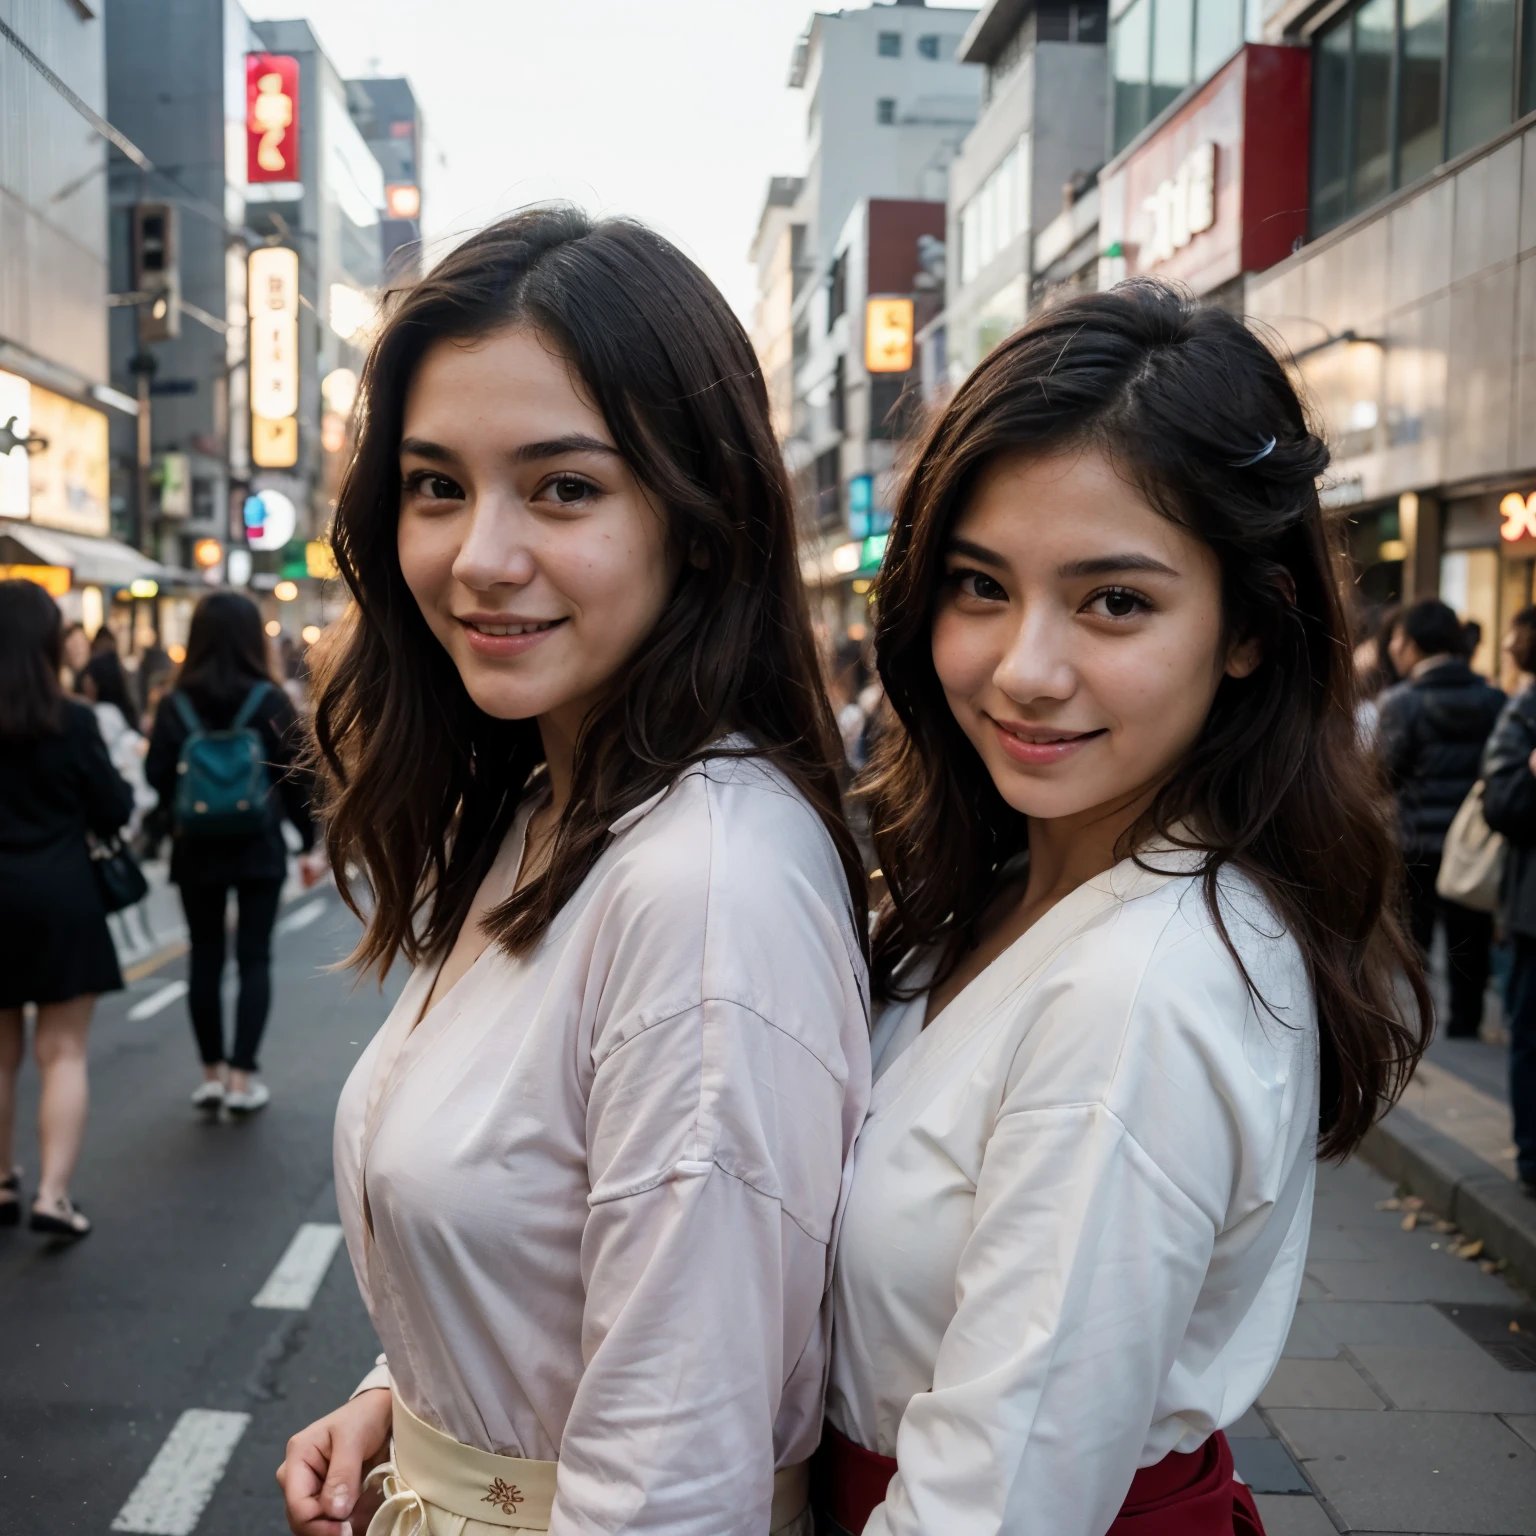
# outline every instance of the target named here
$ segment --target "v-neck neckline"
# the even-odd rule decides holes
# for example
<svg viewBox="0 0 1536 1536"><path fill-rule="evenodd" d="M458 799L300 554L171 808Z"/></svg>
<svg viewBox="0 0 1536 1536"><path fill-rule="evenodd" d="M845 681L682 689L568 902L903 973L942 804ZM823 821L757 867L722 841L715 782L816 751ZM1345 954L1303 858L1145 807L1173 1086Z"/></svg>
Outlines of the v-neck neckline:
<svg viewBox="0 0 1536 1536"><path fill-rule="evenodd" d="M1149 869L1127 858L1074 889L1048 910L951 999L917 1034L872 1086L870 1117L884 1111L961 1049L990 1020L1008 997L1023 989L1047 962L1106 907L1148 892L1188 872L1175 869ZM926 994L912 1000L911 1007L925 1002Z"/></svg>

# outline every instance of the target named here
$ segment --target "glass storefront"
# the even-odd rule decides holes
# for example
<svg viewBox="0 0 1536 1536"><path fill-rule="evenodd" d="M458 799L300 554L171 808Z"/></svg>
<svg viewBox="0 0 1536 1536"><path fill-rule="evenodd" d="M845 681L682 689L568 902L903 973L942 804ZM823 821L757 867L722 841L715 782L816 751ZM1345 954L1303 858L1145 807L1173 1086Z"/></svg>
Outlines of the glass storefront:
<svg viewBox="0 0 1536 1536"><path fill-rule="evenodd" d="M1210 78L1243 42L1243 0L1134 0L1112 25L1111 48L1113 100L1112 154L1120 151L1189 87Z"/></svg>

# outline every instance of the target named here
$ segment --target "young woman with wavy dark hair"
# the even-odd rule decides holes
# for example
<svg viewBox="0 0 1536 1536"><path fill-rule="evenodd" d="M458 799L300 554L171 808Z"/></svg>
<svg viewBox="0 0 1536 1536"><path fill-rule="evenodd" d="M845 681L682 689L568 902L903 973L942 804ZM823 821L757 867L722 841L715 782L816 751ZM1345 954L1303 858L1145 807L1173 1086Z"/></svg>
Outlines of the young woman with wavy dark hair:
<svg viewBox="0 0 1536 1536"><path fill-rule="evenodd" d="M393 305L362 380L359 448L340 497L334 549L356 605L323 669L316 714L334 869L360 871L370 894L357 959L381 970L403 954L417 969L344 1090L336 1126L336 1182L348 1245L386 1356L351 1403L294 1437L281 1475L293 1530L313 1536L369 1527L580 1532L809 1533L805 1463L819 1438L826 1343L821 1304L845 1158L868 1097L863 869L839 808L837 734L821 689L796 559L791 502L759 369L742 328L700 270L649 229L557 208L521 213L466 241ZM394 1459L358 1485L392 1434Z"/></svg>
<svg viewBox="0 0 1536 1536"><path fill-rule="evenodd" d="M1252 1404L1280 1356L1302 1277L1317 1154L1345 1155L1401 1086L1424 1046L1430 1010L1416 956L1395 915L1397 864L1382 787L1358 740L1341 571L1315 486L1327 460L1281 364L1238 320L1151 282L1071 300L1037 318L983 361L924 437L900 498L874 610L879 669L900 726L883 738L870 791L872 828L891 896L874 933L875 1083L839 1244L829 1416L829 1513L837 1528L874 1536L1006 1531L1011 1536L1212 1536L1261 1528L1220 1432Z"/></svg>

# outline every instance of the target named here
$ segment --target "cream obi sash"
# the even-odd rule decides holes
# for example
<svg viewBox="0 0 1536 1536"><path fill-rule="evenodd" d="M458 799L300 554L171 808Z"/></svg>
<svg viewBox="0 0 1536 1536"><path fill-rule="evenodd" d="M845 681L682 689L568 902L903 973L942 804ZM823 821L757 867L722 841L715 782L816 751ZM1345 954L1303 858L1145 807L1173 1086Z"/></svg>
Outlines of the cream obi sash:
<svg viewBox="0 0 1536 1536"><path fill-rule="evenodd" d="M384 1502L367 1527L366 1536L494 1536L506 1529L548 1531L556 1485L557 1463L501 1456L462 1444L421 1421L393 1391L392 1459L373 1470L364 1486L383 1492ZM808 1462L775 1473L770 1533L810 1528L802 1518L808 1512Z"/></svg>

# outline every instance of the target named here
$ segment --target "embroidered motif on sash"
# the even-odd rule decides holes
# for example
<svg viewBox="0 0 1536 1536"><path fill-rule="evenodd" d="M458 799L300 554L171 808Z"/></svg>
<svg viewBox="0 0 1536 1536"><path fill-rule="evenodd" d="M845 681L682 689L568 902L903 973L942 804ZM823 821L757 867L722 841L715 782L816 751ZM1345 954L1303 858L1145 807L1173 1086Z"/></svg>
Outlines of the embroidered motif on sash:
<svg viewBox="0 0 1536 1536"><path fill-rule="evenodd" d="M516 1512L517 1506L525 1500L518 1487L509 1484L499 1477L490 1484L488 1493L480 1501L497 1506L502 1512L510 1515Z"/></svg>

